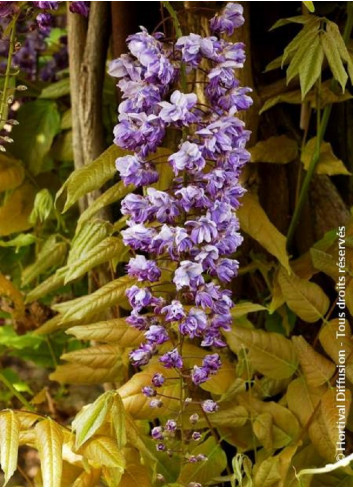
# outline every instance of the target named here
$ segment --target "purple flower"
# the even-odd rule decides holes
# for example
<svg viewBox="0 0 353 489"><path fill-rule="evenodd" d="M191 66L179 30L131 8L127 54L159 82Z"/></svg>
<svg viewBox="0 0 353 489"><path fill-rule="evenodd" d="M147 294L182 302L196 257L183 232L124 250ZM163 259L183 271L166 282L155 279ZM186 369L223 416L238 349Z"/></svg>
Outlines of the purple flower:
<svg viewBox="0 0 353 489"><path fill-rule="evenodd" d="M120 122L114 127L115 144L125 149L136 151L140 151L142 156L145 157L150 152L154 152L162 140L165 134L165 127L160 118L152 114L148 115L142 112L140 113L130 113L120 115Z"/></svg>
<svg viewBox="0 0 353 489"><path fill-rule="evenodd" d="M206 163L203 157L200 149L197 144L186 141L181 146L178 152L171 155L168 160L170 164L171 164L176 175L181 171L188 170L192 172L197 172L201 171L204 167Z"/></svg>
<svg viewBox="0 0 353 489"><path fill-rule="evenodd" d="M129 354L130 360L131 361L133 365L138 366L146 365L148 363L152 356L154 351L154 346L153 346L149 344L142 344L139 348L134 350Z"/></svg>
<svg viewBox="0 0 353 489"><path fill-rule="evenodd" d="M143 251L148 251L149 247L154 236L154 232L152 228L147 228L141 224L135 224L128 228L128 229L121 232L125 244L130 246L134 249L139 249Z"/></svg>
<svg viewBox="0 0 353 489"><path fill-rule="evenodd" d="M179 328L180 332L184 335L190 336L190 338L198 337L202 336L205 331L207 327L207 316L203 310L192 308L187 316L184 321L180 324Z"/></svg>
<svg viewBox="0 0 353 489"><path fill-rule="evenodd" d="M153 282L158 281L161 275L161 272L154 261L150 260L146 260L145 256L137 254L135 258L131 258L127 266L127 270L129 275L136 278L140 281L147 281Z"/></svg>
<svg viewBox="0 0 353 489"><path fill-rule="evenodd" d="M199 385L209 380L209 370L206 368L202 367L194 366L191 373L191 378L193 382L195 385Z"/></svg>
<svg viewBox="0 0 353 489"><path fill-rule="evenodd" d="M183 361L181 356L177 349L176 348L161 356L159 360L166 368L177 368L179 369L183 367Z"/></svg>
<svg viewBox="0 0 353 489"><path fill-rule="evenodd" d="M175 194L176 196L180 197L179 203L187 213L193 208L199 209L203 208L207 208L210 204L210 200L205 194L204 190L201 188L199 188L195 185L189 185L176 191Z"/></svg>
<svg viewBox="0 0 353 489"><path fill-rule="evenodd" d="M132 193L130 193L122 200L121 205L121 211L123 215L130 215L135 223L139 224L143 223L148 220L151 215L153 210L150 205L149 201L145 197Z"/></svg>
<svg viewBox="0 0 353 489"><path fill-rule="evenodd" d="M71 1L70 4L69 8L72 13L76 13L85 17L88 17L89 12L90 2L86 1Z"/></svg>
<svg viewBox="0 0 353 489"><path fill-rule="evenodd" d="M202 267L199 263L195 263L189 260L181 261L179 268L176 269L173 280L176 286L177 290L187 287L194 289L199 285L204 284L204 279L202 275Z"/></svg>
<svg viewBox="0 0 353 489"><path fill-rule="evenodd" d="M148 199L150 203L153 207L155 217L158 221L162 223L167 222L169 223L174 221L175 217L179 216L179 208L176 203L175 199L170 196L167 192L159 191L150 186L147 191Z"/></svg>
<svg viewBox="0 0 353 489"><path fill-rule="evenodd" d="M35 7L42 9L55 10L57 10L59 2L57 1L34 1L33 3Z"/></svg>
<svg viewBox="0 0 353 489"><path fill-rule="evenodd" d="M200 252L196 255L195 260L200 263L202 264L204 270L211 269L209 268L214 268L215 264L215 262L218 258L219 256L219 252L216 246L211 245L207 245L203 247L202 247Z"/></svg>
<svg viewBox="0 0 353 489"><path fill-rule="evenodd" d="M149 306L154 304L154 299L149 289L145 288L140 288L135 285L126 290L126 294L132 307L138 312L145 307Z"/></svg>
<svg viewBox="0 0 353 489"><path fill-rule="evenodd" d="M176 300L173 300L170 305L163 307L161 311L165 316L165 320L170 322L175 321L182 320L185 316L185 312L183 307L180 301Z"/></svg>
<svg viewBox="0 0 353 489"><path fill-rule="evenodd" d="M210 27L213 33L225 33L230 37L233 33L235 28L237 28L244 24L243 9L242 5L236 3L230 2L225 7L220 15L217 15L210 20Z"/></svg>
<svg viewBox="0 0 353 489"><path fill-rule="evenodd" d="M190 250L193 246L193 244L187 232L184 228L177 227L176 229L175 227L175 242L176 248L179 254L183 253Z"/></svg>
<svg viewBox="0 0 353 489"><path fill-rule="evenodd" d="M221 362L219 354L212 354L210 355L206 355L203 360L202 365L205 368L212 374L216 373L219 369L221 366Z"/></svg>
<svg viewBox="0 0 353 489"><path fill-rule="evenodd" d="M169 432L175 432L177 428L177 422L173 419L168 419L165 425L165 430Z"/></svg>
<svg viewBox="0 0 353 489"><path fill-rule="evenodd" d="M217 264L216 262L215 272L221 281L229 282L235 276L236 276L239 266L239 262L237 260L233 260L225 258L218 260Z"/></svg>
<svg viewBox="0 0 353 489"><path fill-rule="evenodd" d="M218 236L218 232L216 224L210 219L206 217L202 217L197 220L192 221L188 221L184 224L192 228L191 235L191 240L196 244L200 244L204 242L209 243L215 240Z"/></svg>
<svg viewBox="0 0 353 489"><path fill-rule="evenodd" d="M51 14L42 12L44 13L40 13L36 16L36 20L38 24L39 29L45 33L49 33L51 27L53 22L53 18Z"/></svg>
<svg viewBox="0 0 353 489"><path fill-rule="evenodd" d="M158 427L154 427L151 431L151 435L153 439L158 440L162 440L164 438L163 433L163 428L160 426L156 426Z"/></svg>
<svg viewBox="0 0 353 489"><path fill-rule="evenodd" d="M144 161L135 155L126 155L128 156L121 157L116 160L116 168L118 171L122 180L123 180L125 185L132 184L136 186L148 185L154 183L158 180L158 172L153 168L151 164L146 161Z"/></svg>
<svg viewBox="0 0 353 489"><path fill-rule="evenodd" d="M195 432L197 431L193 432L191 436L192 440L197 441L199 441L201 438L201 433L199 432Z"/></svg>
<svg viewBox="0 0 353 489"><path fill-rule="evenodd" d="M197 97L195 93L184 94L177 90L171 95L170 102L160 102L159 104L162 108L158 116L166 123L174 123L178 122L185 125L196 121L196 117L190 110L194 107L197 102Z"/></svg>
<svg viewBox="0 0 353 489"><path fill-rule="evenodd" d="M157 393L156 393L155 389L149 386L146 386L142 388L142 393L147 397L155 397Z"/></svg>
<svg viewBox="0 0 353 489"><path fill-rule="evenodd" d="M151 325L150 327L144 334L148 342L155 344L162 344L169 340L169 338L168 334L166 330L163 326L157 325Z"/></svg>
<svg viewBox="0 0 353 489"><path fill-rule="evenodd" d="M15 2L11 1L1 1L0 4L0 18L6 18L10 16L14 12L15 6Z"/></svg>
<svg viewBox="0 0 353 489"><path fill-rule="evenodd" d="M152 379L152 383L154 386L155 387L162 387L165 381L165 377L160 373L155 373Z"/></svg>
<svg viewBox="0 0 353 489"><path fill-rule="evenodd" d="M210 399L206 399L208 400L203 401L201 405L202 409L205 413L211 413L216 412L219 408L218 404L214 401Z"/></svg>
<svg viewBox="0 0 353 489"><path fill-rule="evenodd" d="M133 310L130 315L126 318L126 322L137 329L141 330L145 330L149 327L149 323L147 317L142 315L139 315L137 311Z"/></svg>

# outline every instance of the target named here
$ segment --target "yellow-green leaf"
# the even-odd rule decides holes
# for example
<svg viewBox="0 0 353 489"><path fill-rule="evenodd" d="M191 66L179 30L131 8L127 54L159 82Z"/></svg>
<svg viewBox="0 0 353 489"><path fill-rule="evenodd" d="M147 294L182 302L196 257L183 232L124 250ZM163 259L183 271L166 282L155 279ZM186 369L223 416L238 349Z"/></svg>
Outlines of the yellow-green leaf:
<svg viewBox="0 0 353 489"><path fill-rule="evenodd" d="M251 156L251 162L256 163L262 162L269 163L285 164L295 160L298 154L298 145L296 141L285 135L275 136L263 141L259 141L256 145L249 149Z"/></svg>
<svg viewBox="0 0 353 489"><path fill-rule="evenodd" d="M124 258L124 251L127 249L120 238L112 237L107 237L95 246L90 249L85 255L76 261L71 263L68 265L65 277L65 284L80 277L94 268L101 264L111 260L116 257Z"/></svg>
<svg viewBox="0 0 353 489"><path fill-rule="evenodd" d="M97 398L95 402L84 407L76 416L72 422L72 427L76 434L76 447L78 448L96 433L98 429L102 426L113 403L113 391L108 391Z"/></svg>
<svg viewBox="0 0 353 489"><path fill-rule="evenodd" d="M98 345L64 354L61 358L69 363L63 365L59 365L55 371L50 375L50 379L61 383L76 384L84 384L88 385L106 382L116 382L122 379L123 373L119 347L115 345Z"/></svg>
<svg viewBox="0 0 353 489"><path fill-rule="evenodd" d="M62 325L66 322L86 320L101 312L105 311L110 307L124 301L127 288L131 287L135 282L135 280L128 276L124 276L106 284L96 291L91 294L75 299L55 305L53 309L62 313Z"/></svg>
<svg viewBox="0 0 353 489"><path fill-rule="evenodd" d="M326 142L321 142L319 159L315 171L319 174L323 174L331 176L340 174L345 175L351 175L351 173L347 170L342 161L335 156L332 149L331 144ZM305 169L308 170L311 161L316 148L317 140L315 136L314 138L310 139L305 146L301 156L301 160L303 163Z"/></svg>
<svg viewBox="0 0 353 489"><path fill-rule="evenodd" d="M0 297L5 297L9 298L13 302L14 310L14 316L19 317L23 316L25 310L23 298L21 292L14 286L10 280L8 280L5 276L0 273Z"/></svg>
<svg viewBox="0 0 353 489"><path fill-rule="evenodd" d="M113 403L111 407L111 420L114 430L117 444L119 449L121 449L125 446L127 442L126 421L125 410L124 405L120 396L118 393L115 393L113 399Z"/></svg>
<svg viewBox="0 0 353 489"><path fill-rule="evenodd" d="M323 318L328 309L330 303L328 298L321 288L316 284L299 278L292 272L290 276L285 269L281 268L278 274L278 281L284 298L289 308L305 321L310 322L315 322L318 320Z"/></svg>
<svg viewBox="0 0 353 489"><path fill-rule="evenodd" d="M0 157L0 192L14 189L20 185L23 181L25 173L22 165L19 161L9 157L9 156L1 154Z"/></svg>
<svg viewBox="0 0 353 489"><path fill-rule="evenodd" d="M311 1L303 1L304 4L309 11L309 12L313 13L315 10L314 3Z"/></svg>
<svg viewBox="0 0 353 489"><path fill-rule="evenodd" d="M75 326L68 329L67 334L75 336L78 339L88 341L96 341L113 344L112 343L118 344L122 348L137 346L144 340L143 332L139 331L138 329L134 328L127 324L125 318L117 318L91 324Z"/></svg>
<svg viewBox="0 0 353 489"><path fill-rule="evenodd" d="M11 234L29 229L32 225L29 221L29 217L31 213L35 196L35 190L33 186L27 183L25 183L18 187L17 187L0 208L0 236L7 236Z"/></svg>
<svg viewBox="0 0 353 489"><path fill-rule="evenodd" d="M336 367L332 362L316 351L308 344L302 336L293 336L292 341L299 360L300 365L307 382L309 385L318 386L328 382L334 374Z"/></svg>
<svg viewBox="0 0 353 489"><path fill-rule="evenodd" d="M4 484L6 485L14 473L17 467L19 441L20 423L16 415L13 411L8 410L0 412L0 430L1 434L0 447L0 453L1 467L4 472L5 476Z"/></svg>
<svg viewBox="0 0 353 489"><path fill-rule="evenodd" d="M191 450L191 455L196 455L201 454L206 455L207 459L203 462L193 463L187 463L182 467L178 481L183 486L187 486L192 482L198 482L204 486L208 486L211 480L221 474L227 465L226 455L218 443L211 435L207 440Z"/></svg>
<svg viewBox="0 0 353 489"><path fill-rule="evenodd" d="M36 424L34 429L36 437L36 446L38 450L41 462L41 468L43 483L43 487L60 487L61 483L62 467L62 452L63 436L62 431L58 424L51 419L48 418Z"/></svg>
<svg viewBox="0 0 353 489"><path fill-rule="evenodd" d="M111 223L97 219L88 221L79 229L77 230L71 243L71 247L67 262L69 265L83 259L86 255L90 253L91 249L100 243L105 238L111 234L112 228Z"/></svg>
<svg viewBox="0 0 353 489"><path fill-rule="evenodd" d="M228 344L233 351L238 354L244 348L248 350L248 359L254 368L264 375L276 379L282 379L287 378L294 374L297 368L297 361L293 346L290 341L283 336L277 333L271 333L259 330L237 327L233 327L231 331L225 333Z"/></svg>
<svg viewBox="0 0 353 489"><path fill-rule="evenodd" d="M125 460L123 451L119 449L115 441L111 437L98 435L91 438L80 448L79 452L83 454L92 464L95 467L109 467L117 469L122 473L123 473L125 466Z"/></svg>
<svg viewBox="0 0 353 489"><path fill-rule="evenodd" d="M55 236L51 236L47 241L37 256L36 261L31 265L26 268L22 273L22 284L23 286L27 285L40 275L55 266L60 266L63 262L65 258L67 250L67 245L64 241L56 242Z"/></svg>
<svg viewBox="0 0 353 489"><path fill-rule="evenodd" d="M326 353L332 358L334 362L338 365L342 356L342 350L344 353L345 359L345 373L349 381L353 384L353 345L351 328L347 319L343 318L336 318L324 325L319 334L319 340Z"/></svg>
<svg viewBox="0 0 353 489"><path fill-rule="evenodd" d="M286 248L286 238L276 228L270 221L254 194L248 193L242 198L242 206L238 211L238 215L240 222L241 229L244 231L257 241L271 254L277 258L284 268L286 268L289 272L289 260Z"/></svg>
<svg viewBox="0 0 353 489"><path fill-rule="evenodd" d="M243 301L245 302L240 302L235 305L231 310L231 314L234 319L238 318L248 315L246 314L262 311L267 309L266 307L262 305Z"/></svg>
<svg viewBox="0 0 353 489"><path fill-rule="evenodd" d="M88 208L84 210L80 217L78 221L78 225L80 226L87 221L100 210L105 207L111 204L120 200L129 193L133 191L134 186L130 185L126 186L121 180L107 190L96 199Z"/></svg>

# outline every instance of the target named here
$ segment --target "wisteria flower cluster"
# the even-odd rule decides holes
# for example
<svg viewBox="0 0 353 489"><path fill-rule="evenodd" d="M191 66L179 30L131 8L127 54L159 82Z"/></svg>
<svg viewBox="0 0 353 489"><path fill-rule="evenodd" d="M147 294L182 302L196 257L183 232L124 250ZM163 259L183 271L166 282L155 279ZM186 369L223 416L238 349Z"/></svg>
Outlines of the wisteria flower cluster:
<svg viewBox="0 0 353 489"><path fill-rule="evenodd" d="M138 281L126 293L133 310L126 322L144 332L145 341L129 355L136 367L146 365L154 355L158 355L161 366L181 376L186 385L200 386L220 370L221 360L218 349L226 345L222 333L230 328L233 303L230 290L225 287L237 274L238 262L232 257L242 241L235 212L245 191L239 182L240 172L250 156L245 146L250 136L237 114L252 104L248 88L241 87L234 71L242 67L245 61L244 44L226 41L219 36L223 33L229 35L244 22L242 6L231 3L209 23L213 36L205 37L193 33L179 38L174 44L166 41L162 33L149 34L145 28L127 39L128 53L111 62L109 74L119 79L118 85L122 93L117 125L114 130L115 144L134 153L117 159L116 167L124 183L136 185L137 191L128 195L122 202L122 213L128 217L128 228L122 232L124 242L135 253L128 265L128 273ZM183 346L189 339L207 350L201 364L188 369L183 354ZM153 398L150 406L162 406L162 399L156 390L169 382L164 371L153 376L151 385L144 388L144 395ZM155 154L170 129L179 135L178 147L165 161ZM202 95L191 92L193 73L202 67L209 66ZM166 165L171 166L174 177L168 189L159 190L154 186ZM178 426L171 420L172 427L155 427L151 435L158 441L157 449L165 449L165 444L161 440ZM174 294L154 293L155 286L166 282L169 272L174 288ZM200 405L205 413L215 412L219 407L213 399L206 399ZM192 439L200 439L196 431Z"/></svg>

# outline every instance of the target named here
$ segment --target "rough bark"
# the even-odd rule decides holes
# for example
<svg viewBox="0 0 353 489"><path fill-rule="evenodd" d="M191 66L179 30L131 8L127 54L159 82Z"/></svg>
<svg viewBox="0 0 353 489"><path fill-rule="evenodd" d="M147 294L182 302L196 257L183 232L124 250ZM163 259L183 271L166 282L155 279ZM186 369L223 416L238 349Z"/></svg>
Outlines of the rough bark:
<svg viewBox="0 0 353 489"><path fill-rule="evenodd" d="M88 23L82 16L68 12L68 35L72 116L73 138L74 166L78 169L94 160L105 148L102 115L103 82L104 78L106 54L109 36L109 2L96 2L91 2L89 19ZM94 192L79 202L81 212L100 192Z"/></svg>

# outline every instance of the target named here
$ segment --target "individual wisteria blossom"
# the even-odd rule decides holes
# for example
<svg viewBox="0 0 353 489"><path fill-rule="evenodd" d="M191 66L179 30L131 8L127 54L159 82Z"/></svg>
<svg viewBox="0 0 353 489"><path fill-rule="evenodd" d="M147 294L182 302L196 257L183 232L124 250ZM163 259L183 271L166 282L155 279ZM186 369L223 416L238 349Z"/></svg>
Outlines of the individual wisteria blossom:
<svg viewBox="0 0 353 489"><path fill-rule="evenodd" d="M220 349L226 345L222 332L229 330L232 322L231 310L234 305L227 285L237 274L239 264L233 255L242 242L236 213L245 191L239 181L240 173L250 156L245 147L250 135L239 115L240 111L248 109L252 102L249 88L241 86L234 72L243 66L245 59L244 44L223 39L220 34L232 35L234 29L244 24L243 9L239 4L228 3L222 12L210 21L211 36L204 37L193 33L180 37L174 43L165 39L162 33L149 34L145 28L127 39L128 53L111 62L108 73L117 78L123 99L118 109L118 122L114 129L114 143L133 154L116 159L116 167L124 183L134 185L137 192L128 194L122 202L122 214L127 217L127 229L122 231L123 240L135 253L126 268L137 283L128 289L127 294L132 310L126 321L143 332L144 342L129 354L134 366L143 367L155 356L154 365L160 365L160 372L154 373L150 384L143 387L143 393L151 399L149 406L157 409L164 404L161 390L175 378L181 378L185 391L183 395L184 407L198 402L199 412L214 413L218 408L217 400L210 399L196 401L188 395L188 387L202 385L219 372L221 361ZM152 430L152 436L157 442L157 450L169 450L168 437L182 429L182 411L178 418ZM163 145L165 134L171 129L179 136L174 152L165 157L155 151ZM203 356L191 363L183 349L188 342L206 349ZM204 77L203 94L190 92L194 73L200 69ZM172 171L169 186L160 178L168 165ZM191 463L204 460L204 454L199 454L186 459ZM195 442L201 440L201 434L196 430L189 438ZM195 412L189 421L196 425L200 415Z"/></svg>

